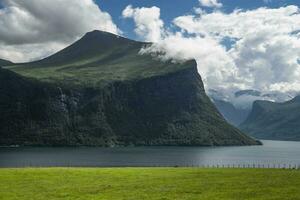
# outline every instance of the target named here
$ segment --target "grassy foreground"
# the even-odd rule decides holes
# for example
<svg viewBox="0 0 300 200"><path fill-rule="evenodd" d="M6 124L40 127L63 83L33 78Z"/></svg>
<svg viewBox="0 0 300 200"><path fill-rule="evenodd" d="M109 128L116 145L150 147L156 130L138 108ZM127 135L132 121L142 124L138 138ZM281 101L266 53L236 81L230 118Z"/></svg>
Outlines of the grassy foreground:
<svg viewBox="0 0 300 200"><path fill-rule="evenodd" d="M286 199L291 200L295 200L300 199L300 171L293 170L267 169L208 169L186 168L109 168L105 169L79 168L45 168L41 169L0 169L0 200L41 200L45 199L50 200L54 199L75 200L100 200L104 199L111 200L149 200L172 200L176 199L181 200L212 200L216 199L235 200L255 199L268 200L282 200Z"/></svg>

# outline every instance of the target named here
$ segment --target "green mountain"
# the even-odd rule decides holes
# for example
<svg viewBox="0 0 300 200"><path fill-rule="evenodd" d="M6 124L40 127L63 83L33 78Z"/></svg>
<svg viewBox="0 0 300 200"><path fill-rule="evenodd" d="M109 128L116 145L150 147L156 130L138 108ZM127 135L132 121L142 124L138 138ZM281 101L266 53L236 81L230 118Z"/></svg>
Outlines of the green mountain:
<svg viewBox="0 0 300 200"><path fill-rule="evenodd" d="M105 32L94 31L89 33L88 33L81 39L72 45L61 51L47 58L40 61L13 66L8 68L27 77L36 78L42 81L55 83L59 83L65 85L80 87L101 87L105 86L109 83L117 81L133 80L137 80L165 74L186 68L186 69L194 66L194 61L190 61L182 64L175 64L170 61L166 62L162 62L158 60L154 60L150 55L145 55L141 56L139 52L142 47L149 44L138 42Z"/></svg>
<svg viewBox="0 0 300 200"><path fill-rule="evenodd" d="M87 34L81 39L65 49L45 59L39 61L7 67L0 71L0 145L92 145L103 146L126 145L251 145L260 144L227 123L218 112L205 93L201 78L197 72L196 62L193 60L178 64L169 61L163 62L148 55L140 55L139 52L142 47L149 44L130 40L109 33L94 31Z"/></svg>
<svg viewBox="0 0 300 200"><path fill-rule="evenodd" d="M13 64L12 62L6 60L0 59L0 67L3 66L5 66Z"/></svg>
<svg viewBox="0 0 300 200"><path fill-rule="evenodd" d="M291 140L300 141L300 95L292 100L284 103L277 103L266 101L258 101L254 102L252 111L249 116L247 120L240 126L241 130L245 131L253 136L261 139L282 140Z"/></svg>

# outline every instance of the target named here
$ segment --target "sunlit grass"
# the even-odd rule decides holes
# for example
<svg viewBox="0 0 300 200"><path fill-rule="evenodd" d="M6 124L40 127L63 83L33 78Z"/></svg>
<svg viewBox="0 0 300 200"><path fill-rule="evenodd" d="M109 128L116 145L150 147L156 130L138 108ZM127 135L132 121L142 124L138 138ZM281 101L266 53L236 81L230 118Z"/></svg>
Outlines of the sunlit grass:
<svg viewBox="0 0 300 200"><path fill-rule="evenodd" d="M176 199L181 200L213 200L217 199L232 200L258 199L265 200L277 199L282 200L286 199L291 200L295 200L300 198L300 171L294 170L272 169L208 169L186 168L105 168L101 169L95 168L51 168L46 169L0 169L0 199L11 200L38 200L47 199L90 200L95 199L99 200L103 199L112 200L128 199L137 200L156 200L161 199L168 200L172 200Z"/></svg>
<svg viewBox="0 0 300 200"><path fill-rule="evenodd" d="M192 61L181 63L174 63L170 61L165 62L154 58L149 55L141 55L138 53L139 49L135 48L122 50L121 53L109 50L107 52L96 55L87 56L79 59L70 61L66 60L63 62L55 62L45 63L41 62L21 64L5 67L23 76L40 80L45 82L56 83L61 83L65 85L88 86L103 86L103 83L128 80L137 80L155 76L163 75L187 68L195 67L195 63Z"/></svg>

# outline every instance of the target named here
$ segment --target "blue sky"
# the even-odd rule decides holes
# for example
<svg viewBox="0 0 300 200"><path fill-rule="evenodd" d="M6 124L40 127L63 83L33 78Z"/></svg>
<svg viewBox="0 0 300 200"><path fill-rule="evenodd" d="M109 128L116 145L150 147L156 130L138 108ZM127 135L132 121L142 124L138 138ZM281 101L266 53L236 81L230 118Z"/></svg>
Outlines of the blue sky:
<svg viewBox="0 0 300 200"><path fill-rule="evenodd" d="M143 38L149 41L157 42L146 38L153 28L150 24L148 28L145 20L139 15L123 18L121 13L128 5L132 5L132 11L140 12L142 8L149 8L156 5L160 10L160 19L165 23L161 31L171 30L171 34L159 41L154 50L167 52L166 57L177 58L182 56L182 59L195 58L198 64L198 70L202 77L206 86L228 94L240 89L255 89L267 92L271 91L292 93L300 91L300 83L298 75L300 71L300 33L300 14L299 10L300 0L206 0L216 4L210 7L203 7L205 0L163 0L159 1L143 0L97 0L97 3L102 10L109 13L124 36L138 40L143 39L134 27L144 26L148 29ZM207 13L200 15L196 14L194 8L200 8ZM183 33L180 37L172 35L179 32ZM235 14L231 14L237 9L241 11ZM216 6L219 2L223 6ZM171 23L176 19L176 24ZM253 99L249 99L250 105ZM140 21L144 20L144 24Z"/></svg>
<svg viewBox="0 0 300 200"><path fill-rule="evenodd" d="M131 20L122 18L122 12L126 6L131 5L134 7L149 7L156 6L161 9L161 18L167 26L171 23L173 19L179 16L192 13L194 7L199 7L199 0L96 0L96 2L102 10L108 12L112 16L113 20L122 31L124 35L128 37L133 39L137 39L137 38L133 31L134 29L134 22ZM226 13L229 13L236 9L252 10L261 7L277 8L288 5L296 5L300 6L300 0L271 0L267 3L263 0L220 0L219 2L223 4L222 11ZM212 8L203 8L208 11L212 11Z"/></svg>

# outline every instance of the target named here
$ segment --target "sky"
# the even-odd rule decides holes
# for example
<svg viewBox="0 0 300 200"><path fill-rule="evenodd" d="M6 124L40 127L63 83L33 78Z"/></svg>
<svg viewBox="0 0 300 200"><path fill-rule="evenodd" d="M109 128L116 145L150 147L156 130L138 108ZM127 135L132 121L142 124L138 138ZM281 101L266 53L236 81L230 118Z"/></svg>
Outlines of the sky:
<svg viewBox="0 0 300 200"><path fill-rule="evenodd" d="M131 5L134 7L149 7L156 6L160 8L161 12L161 18L166 24L170 24L174 18L185 14L189 14L193 13L193 7L199 7L199 0L96 0L97 4L106 12L110 13L115 23L123 30L125 35L130 38L134 39L138 39L133 31L134 25L131 21L125 20L122 17L122 12L126 6ZM300 7L300 0L237 0L222 0L222 6L221 10L227 13L229 13L236 9L246 9L244 10L255 9L262 7L277 8L288 5L297 5ZM209 11L212 9L208 7L202 8Z"/></svg>
<svg viewBox="0 0 300 200"><path fill-rule="evenodd" d="M300 92L300 0L156 0L50 0L0 0L0 58L18 62L24 62L36 60L46 57L66 47L80 38L87 32L97 29L113 33L136 40L154 42L151 46L141 49L141 53L154 55L162 60L167 60L171 59L175 62L181 62L190 59L196 59L199 73L202 77L207 91L216 90L232 101L236 101L234 93L239 90L250 89L259 90L264 94L275 93L284 101ZM279 97L268 95L264 97L254 97L269 100L278 100ZM240 98L240 102L248 101Z"/></svg>

